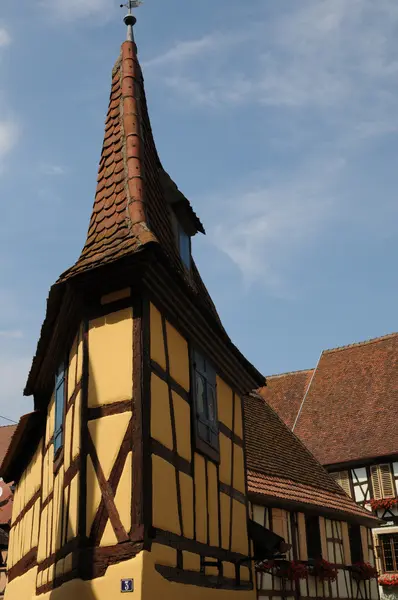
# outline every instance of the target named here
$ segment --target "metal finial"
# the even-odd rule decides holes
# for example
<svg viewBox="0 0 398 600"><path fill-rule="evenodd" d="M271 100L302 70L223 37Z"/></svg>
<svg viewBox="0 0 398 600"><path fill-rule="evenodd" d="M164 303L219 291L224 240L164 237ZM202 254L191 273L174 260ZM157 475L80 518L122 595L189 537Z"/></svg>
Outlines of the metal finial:
<svg viewBox="0 0 398 600"><path fill-rule="evenodd" d="M128 10L128 14L124 18L124 22L127 27L127 41L134 41L133 28L136 22L136 18L132 13L132 8L138 8L142 4L142 0L128 0L126 4L121 4L120 6L121 8L126 7Z"/></svg>

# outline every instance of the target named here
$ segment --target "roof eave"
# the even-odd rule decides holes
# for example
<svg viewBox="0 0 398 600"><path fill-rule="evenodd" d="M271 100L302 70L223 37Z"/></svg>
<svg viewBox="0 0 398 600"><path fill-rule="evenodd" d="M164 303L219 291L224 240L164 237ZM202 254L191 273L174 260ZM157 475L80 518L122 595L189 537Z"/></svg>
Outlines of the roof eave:
<svg viewBox="0 0 398 600"><path fill-rule="evenodd" d="M360 515L315 504L306 502L280 498L260 492L253 492L249 490L248 495L249 499L252 503L267 506L284 508L287 510L300 510L304 512L310 512L318 514L318 515L360 524L373 528L378 525L384 523L382 520L372 515Z"/></svg>

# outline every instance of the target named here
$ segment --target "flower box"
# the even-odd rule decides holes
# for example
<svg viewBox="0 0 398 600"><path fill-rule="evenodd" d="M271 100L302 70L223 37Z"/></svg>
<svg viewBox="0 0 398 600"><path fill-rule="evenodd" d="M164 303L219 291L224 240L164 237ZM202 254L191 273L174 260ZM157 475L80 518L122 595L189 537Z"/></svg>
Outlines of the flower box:
<svg viewBox="0 0 398 600"><path fill-rule="evenodd" d="M257 572L266 572L290 581L298 581L301 579L306 579L308 575L308 569L306 565L299 561L277 560L268 560L256 566Z"/></svg>
<svg viewBox="0 0 398 600"><path fill-rule="evenodd" d="M370 504L371 507L374 512L378 510L379 509L389 509L396 505L398 505L398 498L385 498L383 499L374 499L367 501L367 504Z"/></svg>
<svg viewBox="0 0 398 600"><path fill-rule="evenodd" d="M398 573L394 573L390 574L384 574L379 576L378 581L379 585L389 587L398 586Z"/></svg>
<svg viewBox="0 0 398 600"><path fill-rule="evenodd" d="M377 578L378 574L377 569L373 566L368 563L363 562L359 562L353 564L350 568L353 578L357 581L367 581L372 579Z"/></svg>
<svg viewBox="0 0 398 600"><path fill-rule="evenodd" d="M337 579L338 573L337 569L335 565L323 559L317 559L310 565L309 570L310 575L317 577L321 580L335 581Z"/></svg>

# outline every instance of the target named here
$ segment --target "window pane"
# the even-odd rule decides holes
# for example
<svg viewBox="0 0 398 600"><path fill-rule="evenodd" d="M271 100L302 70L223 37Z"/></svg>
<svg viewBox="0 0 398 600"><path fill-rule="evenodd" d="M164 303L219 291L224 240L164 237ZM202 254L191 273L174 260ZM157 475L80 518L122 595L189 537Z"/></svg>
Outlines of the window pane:
<svg viewBox="0 0 398 600"><path fill-rule="evenodd" d="M64 415L64 406L65 384L65 370L64 365L61 365L56 374L55 406L54 443L54 451L56 452L62 445L62 430Z"/></svg>
<svg viewBox="0 0 398 600"><path fill-rule="evenodd" d="M351 560L352 564L353 564L363 561L362 546L362 542L360 530L360 525L349 525L349 536L351 556Z"/></svg>
<svg viewBox="0 0 398 600"><path fill-rule="evenodd" d="M199 352L195 351L195 369L205 376L206 372L206 369L205 360L201 354Z"/></svg>
<svg viewBox="0 0 398 600"><path fill-rule="evenodd" d="M58 449L61 448L62 444L62 430L55 435L54 440L54 452L57 452Z"/></svg>
<svg viewBox="0 0 398 600"><path fill-rule="evenodd" d="M384 567L386 572L394 572L398 567L397 561L398 557L398 534L394 534L392 535L384 535L380 536L381 546L382 544L384 563Z"/></svg>
<svg viewBox="0 0 398 600"><path fill-rule="evenodd" d="M196 406L197 414L202 417L206 417L206 382L204 377L200 373L196 372Z"/></svg>
<svg viewBox="0 0 398 600"><path fill-rule="evenodd" d="M180 226L179 228L179 249L181 258L186 267L189 269L191 268L191 257L190 242L190 238Z"/></svg>
<svg viewBox="0 0 398 600"><path fill-rule="evenodd" d="M56 391L55 406L55 430L59 429L63 422L64 402L64 381L59 387L58 387Z"/></svg>
<svg viewBox="0 0 398 600"><path fill-rule="evenodd" d="M208 418L210 422L214 424L216 421L216 413L215 394L215 390L212 385L211 386L208 382L207 387L207 400Z"/></svg>
<svg viewBox="0 0 398 600"><path fill-rule="evenodd" d="M322 557L321 542L319 520L319 516L306 515L305 519L308 557L310 559L318 559Z"/></svg>

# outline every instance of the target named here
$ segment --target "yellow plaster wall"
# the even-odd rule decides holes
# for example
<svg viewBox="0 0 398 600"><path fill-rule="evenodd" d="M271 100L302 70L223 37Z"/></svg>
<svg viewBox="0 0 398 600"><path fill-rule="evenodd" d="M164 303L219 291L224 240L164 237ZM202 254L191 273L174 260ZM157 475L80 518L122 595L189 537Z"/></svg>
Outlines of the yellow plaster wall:
<svg viewBox="0 0 398 600"><path fill-rule="evenodd" d="M116 459L131 418L131 411L108 416L93 420L88 422L88 428L98 456L99 462L102 468L105 478L108 479Z"/></svg>
<svg viewBox="0 0 398 600"><path fill-rule="evenodd" d="M109 546L115 545L118 543L117 540L114 530L111 523L109 519L108 519L103 535L100 541L100 546L104 547Z"/></svg>
<svg viewBox="0 0 398 600"><path fill-rule="evenodd" d="M228 428L232 430L233 408L233 393L230 387L225 383L221 377L217 376L216 380L217 386L217 401L218 415L219 421L223 422Z"/></svg>
<svg viewBox="0 0 398 600"><path fill-rule="evenodd" d="M71 407L66 414L64 430L64 465L65 469L69 469L71 452L72 440L72 434L73 412L73 408Z"/></svg>
<svg viewBox="0 0 398 600"><path fill-rule="evenodd" d="M90 407L126 400L132 398L132 364L133 324L132 309L128 308L91 321L89 325L89 386L88 403Z"/></svg>
<svg viewBox="0 0 398 600"><path fill-rule="evenodd" d="M155 306L151 303L150 306L150 353L151 359L158 363L166 371L165 347L164 344L162 322L161 314Z"/></svg>
<svg viewBox="0 0 398 600"><path fill-rule="evenodd" d="M73 341L69 356L68 374L67 385L67 397L69 401L74 392L77 384L81 379L82 374L83 352L83 330L81 326L78 332Z"/></svg>
<svg viewBox="0 0 398 600"><path fill-rule="evenodd" d="M220 456L220 465L219 472L220 480L228 485L231 485L231 472L232 450L232 441L223 434L221 433L219 434Z"/></svg>
<svg viewBox="0 0 398 600"><path fill-rule="evenodd" d="M233 483L233 487L244 494L245 494L245 481L244 458L244 452L242 447L234 444L233 450L234 454L234 464Z"/></svg>
<svg viewBox="0 0 398 600"><path fill-rule="evenodd" d="M176 426L177 444L177 450L179 455L190 462L192 454L191 437L191 426L190 405L182 398L174 392L172 392L175 422Z"/></svg>
<svg viewBox="0 0 398 600"><path fill-rule="evenodd" d="M153 526L174 533L181 534L178 513L178 509L176 483L175 470L173 466L158 456L152 454L152 476L153 480L152 484L153 490Z"/></svg>
<svg viewBox="0 0 398 600"><path fill-rule="evenodd" d="M225 549L229 549L230 523L231 500L230 497L223 493L220 493L220 501L221 523L221 527L222 547Z"/></svg>
<svg viewBox="0 0 398 600"><path fill-rule="evenodd" d="M38 597L41 600L69 600L73 598L80 600L108 600L120 596L120 580L123 578L133 578L135 590L131 597L135 599L141 599L144 553L140 553L136 557L124 562L109 566L104 576L90 581L83 581L80 579L75 579L50 592L43 594ZM28 598L37 598L33 595ZM11 599L16 600L16 596Z"/></svg>
<svg viewBox="0 0 398 600"><path fill-rule="evenodd" d="M219 546L219 531L218 498L218 485L217 470L215 465L209 461L207 466L208 472L208 502L209 524L209 535L210 545L215 546Z"/></svg>
<svg viewBox="0 0 398 600"><path fill-rule="evenodd" d="M247 555L248 553L247 519L246 506L233 498L232 505L233 515L232 538L232 551L238 552Z"/></svg>
<svg viewBox="0 0 398 600"><path fill-rule="evenodd" d="M26 600L36 598L36 589L37 567L34 567L27 572L23 575L15 579L8 583L5 592L4 600Z"/></svg>
<svg viewBox="0 0 398 600"><path fill-rule="evenodd" d="M193 500L193 479L189 476L183 472L179 472L180 483L180 487L182 511L183 526L184 532L184 537L193 538L194 532L194 523Z"/></svg>
<svg viewBox="0 0 398 600"><path fill-rule="evenodd" d="M39 512L38 508L40 501L39 499L16 525L11 527L8 560L8 566L9 568L15 564L33 548L38 544L37 534L38 528ZM42 452L42 440L40 440L37 448L29 464L22 475L16 487L14 498L12 516L12 523L14 523L19 516L21 512L39 489L41 484Z"/></svg>
<svg viewBox="0 0 398 600"><path fill-rule="evenodd" d="M195 453L194 458L195 488L195 497L196 501L195 506L196 512L195 516L196 524L196 537L198 541L205 543L207 542L207 509L206 486L206 480L205 459L199 454Z"/></svg>
<svg viewBox="0 0 398 600"><path fill-rule="evenodd" d="M46 437L45 440L45 444L47 445L51 437L53 436L54 432L55 404L55 397L53 393L47 409Z"/></svg>
<svg viewBox="0 0 398 600"><path fill-rule="evenodd" d="M192 553L185 551L183 551L183 566L184 570L188 570L200 572L200 555Z"/></svg>
<svg viewBox="0 0 398 600"><path fill-rule="evenodd" d="M77 457L80 452L81 443L81 398L82 396L80 391L75 400L74 417L73 415L74 423L73 428L72 451L72 460Z"/></svg>
<svg viewBox="0 0 398 600"><path fill-rule="evenodd" d="M235 424L234 431L242 440L243 438L243 432L242 411L242 399L238 396L235 395Z"/></svg>
<svg viewBox="0 0 398 600"><path fill-rule="evenodd" d="M153 560L155 564L174 567L177 565L177 552L174 548L167 546L159 544L153 543L151 549L151 555Z"/></svg>
<svg viewBox="0 0 398 600"><path fill-rule="evenodd" d="M79 473L73 479L70 484L70 496L68 516L67 535L67 542L77 536L78 526L79 494Z"/></svg>
<svg viewBox="0 0 398 600"><path fill-rule="evenodd" d="M143 575L142 600L152 600L156 598L161 598L167 600L202 600L206 597L206 600L256 600L256 593L255 589L248 591L241 591L214 589L176 583L171 583L160 575L155 569L155 563L154 558L151 553L144 552L143 569Z"/></svg>
<svg viewBox="0 0 398 600"><path fill-rule="evenodd" d="M167 339L170 368L170 376L187 391L189 391L190 385L190 371L188 347L188 343L183 337L170 323L166 322Z"/></svg>
<svg viewBox="0 0 398 600"><path fill-rule="evenodd" d="M131 525L131 506L132 484L132 453L129 452L115 495L115 504L118 511L121 522L127 533L130 529Z"/></svg>
<svg viewBox="0 0 398 600"><path fill-rule="evenodd" d="M87 460L87 472L86 477L87 485L86 518L86 536L90 535L92 525L100 503L102 496L98 481L91 458L88 455Z"/></svg>
<svg viewBox="0 0 398 600"><path fill-rule="evenodd" d="M155 374L151 374L151 436L169 449L173 449L173 444L171 422L170 409L169 392L167 384Z"/></svg>

